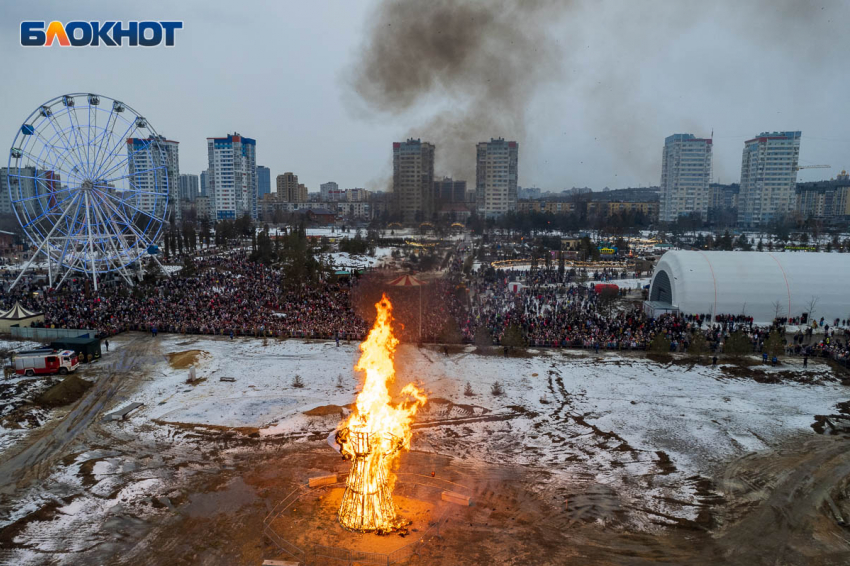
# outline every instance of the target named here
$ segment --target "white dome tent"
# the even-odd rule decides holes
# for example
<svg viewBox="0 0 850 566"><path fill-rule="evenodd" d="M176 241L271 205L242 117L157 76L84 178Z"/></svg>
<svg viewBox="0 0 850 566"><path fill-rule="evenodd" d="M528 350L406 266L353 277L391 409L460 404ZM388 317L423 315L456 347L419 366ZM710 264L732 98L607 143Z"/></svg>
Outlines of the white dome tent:
<svg viewBox="0 0 850 566"><path fill-rule="evenodd" d="M654 315L674 311L686 314L726 314L751 316L755 322L768 323L777 317L798 317L804 314L816 318L823 317L831 323L834 319L846 319L850 317L850 254L790 252L771 253L765 252L715 251L670 251L663 255L655 268L650 286L649 299L645 304L647 311Z"/></svg>

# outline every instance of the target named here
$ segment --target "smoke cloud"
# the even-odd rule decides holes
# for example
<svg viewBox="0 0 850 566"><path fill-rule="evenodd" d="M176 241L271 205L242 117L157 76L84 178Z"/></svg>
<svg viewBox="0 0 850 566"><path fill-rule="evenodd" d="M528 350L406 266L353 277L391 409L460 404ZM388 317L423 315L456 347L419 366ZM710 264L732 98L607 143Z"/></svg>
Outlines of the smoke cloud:
<svg viewBox="0 0 850 566"><path fill-rule="evenodd" d="M447 98L449 105L408 131L407 135L435 143L437 148L437 172L465 179L474 185L475 143L499 136L522 142L525 136L527 106L536 89L545 82L561 80L560 48L544 34L546 21L562 15L565 2L552 0L496 0L459 2L450 0L403 0L382 2L378 7L362 57L355 68L352 83L357 94L373 109L397 115L405 113L424 101L438 104Z"/></svg>
<svg viewBox="0 0 850 566"><path fill-rule="evenodd" d="M707 21L725 21L730 38L747 38L761 52L787 51L789 57L810 59L815 66L831 35L819 33L831 16L822 7L805 0L765 0L749 3L687 1L590 3L570 0L386 0L379 3L372 17L365 44L347 79L357 96L372 110L413 122L406 135L436 144L436 173L463 178L474 187L475 143L497 137L520 141L520 177L533 181L532 175L523 174L523 146L527 136L527 111L536 94L549 85L563 85L561 92L580 101L582 120L587 121L626 172L657 183L663 137L672 133L659 130L659 117L673 118L677 130L708 136L712 124L710 116L678 116L675 100L667 99L651 85L642 84L641 69L646 59L677 48L677 42L686 41L689 28ZM720 80L707 80L699 88L721 91L734 102L735 78ZM804 45L792 40L796 37L806 37ZM759 54L746 54L755 61ZM795 127L784 122L777 127ZM568 82L565 69L571 68Z"/></svg>

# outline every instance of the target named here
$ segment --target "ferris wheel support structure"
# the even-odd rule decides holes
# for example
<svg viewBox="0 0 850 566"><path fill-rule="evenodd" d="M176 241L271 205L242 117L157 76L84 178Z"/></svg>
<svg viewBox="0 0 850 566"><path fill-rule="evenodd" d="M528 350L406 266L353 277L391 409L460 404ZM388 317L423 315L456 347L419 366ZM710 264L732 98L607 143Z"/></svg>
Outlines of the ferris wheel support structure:
<svg viewBox="0 0 850 566"><path fill-rule="evenodd" d="M158 135L146 119L122 102L96 94L77 93L57 97L41 105L26 118L16 135L10 152L7 181L11 206L24 232L35 250L11 285L16 286L27 271L45 259L48 284L59 289L72 273L90 277L96 292L110 273L132 286L144 260L150 259L165 271L156 257L156 244L168 215L170 155L165 147L173 143Z"/></svg>

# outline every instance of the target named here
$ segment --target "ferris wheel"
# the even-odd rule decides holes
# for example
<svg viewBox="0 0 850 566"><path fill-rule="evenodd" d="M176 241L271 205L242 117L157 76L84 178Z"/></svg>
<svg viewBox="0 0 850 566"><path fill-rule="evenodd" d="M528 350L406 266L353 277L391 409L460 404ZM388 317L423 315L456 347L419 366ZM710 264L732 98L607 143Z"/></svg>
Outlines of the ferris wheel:
<svg viewBox="0 0 850 566"><path fill-rule="evenodd" d="M132 286L134 269L146 254L155 260L156 243L168 213L169 180L168 157L164 142L145 118L124 103L101 95L78 93L60 96L45 103L29 115L17 133L10 151L7 182L11 207L26 235L37 249L13 283L13 288L30 266L46 267L50 285L59 288L70 273L90 276L97 290L98 277L117 272Z"/></svg>

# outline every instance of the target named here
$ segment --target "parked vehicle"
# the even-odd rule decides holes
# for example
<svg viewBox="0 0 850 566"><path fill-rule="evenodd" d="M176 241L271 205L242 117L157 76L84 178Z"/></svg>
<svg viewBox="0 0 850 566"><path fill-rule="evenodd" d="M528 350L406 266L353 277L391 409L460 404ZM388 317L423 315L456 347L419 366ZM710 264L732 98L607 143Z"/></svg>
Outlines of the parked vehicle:
<svg viewBox="0 0 850 566"><path fill-rule="evenodd" d="M71 350L63 350L59 351L42 349L17 353L14 358L15 373L28 376L54 374L58 373L63 375L75 371L79 365L77 354Z"/></svg>

